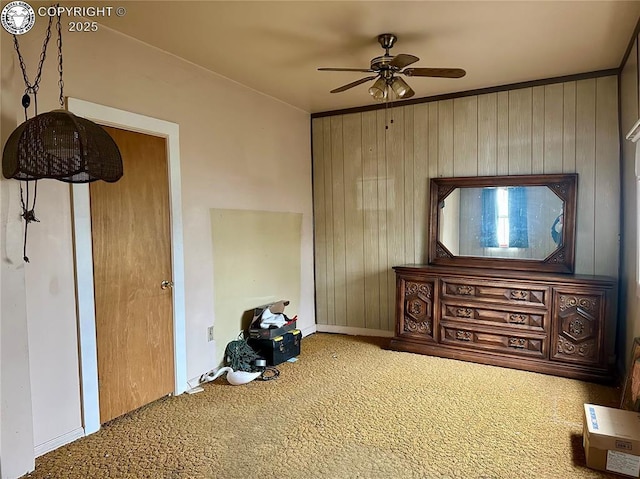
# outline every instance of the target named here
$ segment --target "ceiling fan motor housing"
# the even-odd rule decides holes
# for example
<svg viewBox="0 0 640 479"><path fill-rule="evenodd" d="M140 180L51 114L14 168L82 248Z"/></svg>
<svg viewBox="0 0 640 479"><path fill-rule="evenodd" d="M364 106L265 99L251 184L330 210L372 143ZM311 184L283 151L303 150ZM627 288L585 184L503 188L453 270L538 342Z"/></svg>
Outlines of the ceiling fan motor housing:
<svg viewBox="0 0 640 479"><path fill-rule="evenodd" d="M397 71L400 69L389 65L395 56L389 54L389 49L391 49L395 43L397 39L396 35L389 33L386 33L378 35L378 42L385 51L384 55L373 58L370 63L370 68L375 71L391 69Z"/></svg>
<svg viewBox="0 0 640 479"><path fill-rule="evenodd" d="M394 56L389 55L386 55L373 58L370 63L370 68L375 71L388 70L392 69L399 70L399 69L389 65L392 60L393 60Z"/></svg>
<svg viewBox="0 0 640 479"><path fill-rule="evenodd" d="M380 34L378 37L378 41L382 47L386 50L388 55L388 49L392 48L395 43L397 39L396 35L395 35L391 33L386 33L384 34Z"/></svg>

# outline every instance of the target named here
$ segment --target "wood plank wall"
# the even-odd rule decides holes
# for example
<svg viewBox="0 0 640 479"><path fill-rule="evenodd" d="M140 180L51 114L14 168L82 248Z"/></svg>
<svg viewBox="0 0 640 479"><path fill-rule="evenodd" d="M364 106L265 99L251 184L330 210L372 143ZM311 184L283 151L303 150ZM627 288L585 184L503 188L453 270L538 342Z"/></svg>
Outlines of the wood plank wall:
<svg viewBox="0 0 640 479"><path fill-rule="evenodd" d="M620 278L619 325L620 334L618 344L620 370L624 371L629 368L634 338L640 335L640 299L637 292L638 288L638 282L636 269L639 261L638 254L638 216L640 212L638 208L638 188L636 180L635 165L636 144L624 139L622 143L622 169L623 211L624 215L622 233L623 240L622 245ZM626 136L640 116L640 87L639 83L640 73L640 58L638 46L638 37L636 37L620 75L621 133Z"/></svg>
<svg viewBox="0 0 640 479"><path fill-rule="evenodd" d="M316 307L318 325L393 331L395 282L392 265L427 262L429 181L431 177L566 173L579 173L576 254L576 273L618 276L620 192L617 76L608 76L363 112L314 118L312 122L315 241Z"/></svg>

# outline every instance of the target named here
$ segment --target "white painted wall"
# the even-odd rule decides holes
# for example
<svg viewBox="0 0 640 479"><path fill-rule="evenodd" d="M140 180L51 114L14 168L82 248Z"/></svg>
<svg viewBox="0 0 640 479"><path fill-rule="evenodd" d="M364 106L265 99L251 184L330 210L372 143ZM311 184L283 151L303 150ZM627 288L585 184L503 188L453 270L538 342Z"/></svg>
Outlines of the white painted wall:
<svg viewBox="0 0 640 479"><path fill-rule="evenodd" d="M2 394L0 404L1 449L2 479L19 477L34 467L33 455L34 445L32 410L32 395L30 385L30 367L25 303L25 277L22 262L22 250L20 246L22 234L22 226L20 222L18 192L17 184L1 179L0 184L1 221L0 234L3 240L2 261L0 268L1 340L0 375L2 382Z"/></svg>
<svg viewBox="0 0 640 479"><path fill-rule="evenodd" d="M307 333L315 330L313 287L312 210L309 117L306 113L158 50L101 27L100 31L85 35L65 35L64 40L64 69L65 95L177 123L180 128L184 232L188 378L194 378L215 366L216 348L225 348L225 342L207 342L207 327L215 323L212 245L209 209L218 208L297 212L302 214L301 295L298 325ZM39 187L37 213L42 223L30 226L28 250L31 262L27 267L25 313L14 326L29 332L26 356L6 367L12 371L26 371L31 363L31 388L33 392L33 414L17 424L23 429L30 429L32 420L35 446L76 431L80 419L75 300L72 256L69 185L54 181L43 181ZM57 108L57 74L54 49L50 47L39 97L40 112ZM28 67L35 68L43 36L43 22L38 22L35 29L20 38L21 49ZM16 55L10 50L1 60L2 73L10 72L15 82ZM10 248L21 248L18 237L11 239ZM12 276L7 278L9 287L20 282ZM13 92L17 102L22 92ZM3 216L3 229L8 223Z"/></svg>
<svg viewBox="0 0 640 479"><path fill-rule="evenodd" d="M33 368L31 379L34 444L41 447L61 435L72 433L75 439L82 424L80 412L80 388L74 276L72 251L68 248L72 243L71 212L68 207L70 194L68 186L59 186L55 180L39 181L35 215L41 222L29 225L28 232L27 253L31 262L24 265L26 288L26 305L28 322L29 356ZM60 407L51 398L64 398L64 406ZM38 453L47 452L47 447Z"/></svg>
<svg viewBox="0 0 640 479"><path fill-rule="evenodd" d="M16 478L34 468L34 445L28 340L25 288L25 278L21 247L22 227L20 219L18 183L2 179L0 183L0 475L3 479ZM14 72L9 68L1 68L0 73L0 140L3 145L10 132L16 127L15 114L19 98L14 91ZM0 35L0 57L4 58L11 53L11 45L6 36Z"/></svg>

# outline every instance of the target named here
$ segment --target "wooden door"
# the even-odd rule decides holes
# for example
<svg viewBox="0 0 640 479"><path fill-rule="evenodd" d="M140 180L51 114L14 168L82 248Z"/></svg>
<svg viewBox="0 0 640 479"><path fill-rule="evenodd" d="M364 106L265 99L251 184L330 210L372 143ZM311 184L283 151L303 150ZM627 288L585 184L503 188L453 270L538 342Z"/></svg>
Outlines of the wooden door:
<svg viewBox="0 0 640 479"><path fill-rule="evenodd" d="M174 357L172 289L162 289L161 285L164 280L172 281L170 247L170 220L166 139L113 128L104 128L116 142L123 156L124 176L117 183L94 182L90 184L91 217L94 269L100 420L103 423L171 393L174 388Z"/></svg>

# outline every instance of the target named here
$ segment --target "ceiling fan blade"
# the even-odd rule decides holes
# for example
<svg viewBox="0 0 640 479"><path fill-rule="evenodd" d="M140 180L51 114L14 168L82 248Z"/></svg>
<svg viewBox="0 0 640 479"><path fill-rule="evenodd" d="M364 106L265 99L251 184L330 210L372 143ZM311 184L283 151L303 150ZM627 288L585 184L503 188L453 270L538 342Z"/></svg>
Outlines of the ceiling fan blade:
<svg viewBox="0 0 640 479"><path fill-rule="evenodd" d="M392 68L393 67L400 69L405 67L418 61L420 59L414 55L406 54L397 54L389 64Z"/></svg>
<svg viewBox="0 0 640 479"><path fill-rule="evenodd" d="M346 90L366 82L372 80L376 78L376 76L369 76L350 83L330 91L330 93L335 93L342 92Z"/></svg>
<svg viewBox="0 0 640 479"><path fill-rule="evenodd" d="M456 68L408 68L400 72L407 76L435 77L450 78L460 78L466 76L466 71L462 69Z"/></svg>
<svg viewBox="0 0 640 479"><path fill-rule="evenodd" d="M318 68L318 71L339 71L360 72L372 72L375 70L367 69L346 68Z"/></svg>

